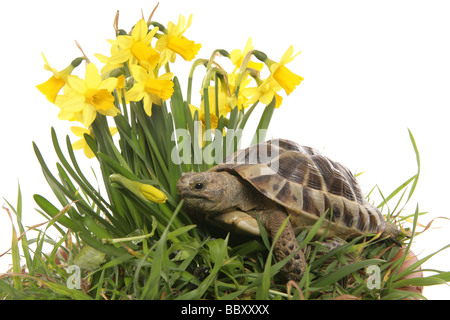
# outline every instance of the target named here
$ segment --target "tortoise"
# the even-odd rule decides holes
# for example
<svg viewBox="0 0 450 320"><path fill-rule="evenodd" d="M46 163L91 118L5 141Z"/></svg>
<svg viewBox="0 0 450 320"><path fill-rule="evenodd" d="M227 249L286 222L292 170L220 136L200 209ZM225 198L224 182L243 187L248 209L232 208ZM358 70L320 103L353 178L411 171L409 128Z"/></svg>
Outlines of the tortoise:
<svg viewBox="0 0 450 320"><path fill-rule="evenodd" d="M306 263L304 255L297 242L296 237L300 232L311 227L322 215L327 214L323 224L316 236L320 236L326 231L326 238L338 238L343 240L360 235L380 233L395 240L399 230L393 225L385 221L380 211L366 200L353 174L344 166L327 158L311 147L301 146L294 142L282 139L275 139L237 151L226 158L223 162L204 172L192 172L184 173L177 183L177 191L187 212L203 215L206 221L234 231L259 236L260 232L258 225L257 216L270 237L274 239L285 220L289 219L274 245L274 256L279 262L292 254L292 258L280 269L288 280L299 280L305 271Z"/></svg>

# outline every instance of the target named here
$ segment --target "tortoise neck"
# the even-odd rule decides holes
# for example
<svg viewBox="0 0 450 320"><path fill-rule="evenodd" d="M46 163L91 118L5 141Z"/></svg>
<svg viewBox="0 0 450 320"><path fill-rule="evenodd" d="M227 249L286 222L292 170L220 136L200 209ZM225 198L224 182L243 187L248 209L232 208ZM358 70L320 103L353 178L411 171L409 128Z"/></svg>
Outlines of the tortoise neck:
<svg viewBox="0 0 450 320"><path fill-rule="evenodd" d="M264 197L256 190L246 181L239 177L229 173L228 172L226 180L232 195L228 198L229 202L230 200L229 207L235 210L240 210L246 212L260 207L263 202L261 198Z"/></svg>

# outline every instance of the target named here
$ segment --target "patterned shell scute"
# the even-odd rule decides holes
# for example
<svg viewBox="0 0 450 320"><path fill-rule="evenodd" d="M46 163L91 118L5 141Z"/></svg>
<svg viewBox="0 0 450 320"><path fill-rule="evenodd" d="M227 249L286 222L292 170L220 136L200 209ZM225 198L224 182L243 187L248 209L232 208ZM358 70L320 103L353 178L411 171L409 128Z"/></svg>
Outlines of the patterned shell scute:
<svg viewBox="0 0 450 320"><path fill-rule="evenodd" d="M214 168L215 171L227 170L236 173L251 184L260 192L269 198L283 206L292 214L313 216L315 219L332 210L331 220L337 225L353 229L363 233L376 233L384 230L385 222L380 211L365 200L356 180L350 171L342 165L327 158L312 148L299 145L291 141L276 139L238 151L229 157L221 164Z"/></svg>

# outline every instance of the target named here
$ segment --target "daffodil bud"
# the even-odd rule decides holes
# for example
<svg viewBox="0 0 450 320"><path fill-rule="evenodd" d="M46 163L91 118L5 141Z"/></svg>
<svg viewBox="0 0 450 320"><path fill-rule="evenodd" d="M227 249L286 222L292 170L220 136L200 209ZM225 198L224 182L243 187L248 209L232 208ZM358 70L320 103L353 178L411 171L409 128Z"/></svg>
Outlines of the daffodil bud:
<svg viewBox="0 0 450 320"><path fill-rule="evenodd" d="M74 68L78 67L85 58L83 57L79 57L75 59L71 62L71 66Z"/></svg>
<svg viewBox="0 0 450 320"><path fill-rule="evenodd" d="M117 32L118 37L120 35L127 35L127 32L125 30L121 29L120 28Z"/></svg>
<svg viewBox="0 0 450 320"><path fill-rule="evenodd" d="M167 197L163 192L156 188L151 185L142 183L128 179L119 174L111 174L110 177L110 183L117 183L131 192L143 200L149 201L157 203L166 203Z"/></svg>
<svg viewBox="0 0 450 320"><path fill-rule="evenodd" d="M265 62L269 59L268 58L266 54L260 51L256 50L254 50L253 53L254 56L259 60L263 62Z"/></svg>
<svg viewBox="0 0 450 320"><path fill-rule="evenodd" d="M219 49L219 50L216 51L223 56L228 58L230 57L230 53L227 53L229 52L223 49Z"/></svg>

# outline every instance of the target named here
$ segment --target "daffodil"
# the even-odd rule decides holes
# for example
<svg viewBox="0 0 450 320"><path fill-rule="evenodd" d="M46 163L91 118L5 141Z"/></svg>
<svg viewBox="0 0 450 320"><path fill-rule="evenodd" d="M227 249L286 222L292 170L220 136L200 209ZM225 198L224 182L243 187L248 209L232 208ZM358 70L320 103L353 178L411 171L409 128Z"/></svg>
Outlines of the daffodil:
<svg viewBox="0 0 450 320"><path fill-rule="evenodd" d="M227 94L226 107L229 112L237 106L239 107L239 109L246 107L248 105L246 102L248 98L241 92L251 83L252 79L248 77L248 75L244 76L240 83L238 83L240 74L236 73L230 73L227 78L227 84L230 92L226 92L232 94Z"/></svg>
<svg viewBox="0 0 450 320"><path fill-rule="evenodd" d="M119 75L121 76L117 77L118 82L116 88L117 89L117 93L119 101L123 101L122 100L124 97L125 82L125 78L123 75ZM127 100L126 102L128 102Z"/></svg>
<svg viewBox="0 0 450 320"><path fill-rule="evenodd" d="M290 46L287 50L283 55L279 63L277 63L269 59L268 58L265 62L268 66L273 77L282 87L285 91L287 95L293 92L296 86L300 84L304 79L300 76L297 75L288 69L285 65L293 60L300 52L292 56L293 52L293 46Z"/></svg>
<svg viewBox="0 0 450 320"><path fill-rule="evenodd" d="M85 156L90 159L94 157L95 156L93 152L87 143L84 137L85 133L93 137L93 134L92 129L88 129L76 126L72 126L71 129L72 133L78 137L82 138L72 144L72 148L75 150L83 149ZM109 128L109 130L112 136L118 132L117 128L113 127L114 128Z"/></svg>
<svg viewBox="0 0 450 320"><path fill-rule="evenodd" d="M161 61L161 65L164 65L167 61L174 62L176 58L176 54L179 54L184 60L189 61L193 60L197 54L201 47L201 44L198 44L193 41L187 39L183 34L192 23L192 15L189 16L187 24L184 17L180 15L176 26L173 22L169 22L167 28L167 33L159 38L155 45L155 47L158 51L162 53Z"/></svg>
<svg viewBox="0 0 450 320"><path fill-rule="evenodd" d="M110 181L113 183L118 183L123 187L127 189L139 198L145 201L147 200L152 202L161 203L165 203L167 199L166 194L155 187L151 185L142 183L137 181L130 180L119 174L112 174L110 177Z"/></svg>
<svg viewBox="0 0 450 320"><path fill-rule="evenodd" d="M198 114L198 122L202 125L197 128L198 132L197 137L198 146L200 147L204 147L206 143L205 137L204 134L206 130L206 117L204 109L202 104L202 108L197 108L196 106L189 104L189 107L192 117L194 117L196 111ZM210 125L212 130L216 129L218 125L218 118L215 114L214 112L210 114Z"/></svg>
<svg viewBox="0 0 450 320"><path fill-rule="evenodd" d="M123 69L123 62L130 56L123 57L119 56L122 54L126 55L126 52L121 52L116 40L107 40L111 45L110 51L111 57L106 56L98 53L94 54L99 61L105 64L101 70L102 77L109 77L111 73L115 70L119 69Z"/></svg>
<svg viewBox="0 0 450 320"><path fill-rule="evenodd" d="M253 50L252 40L253 39L249 38L243 51L239 50L241 49L236 49L230 52L230 58L232 62L235 66L235 70L236 72L238 68L240 68L247 54ZM247 67L250 68L260 71L261 71L263 67L263 63L258 63L251 61L249 61Z"/></svg>
<svg viewBox="0 0 450 320"><path fill-rule="evenodd" d="M72 133L78 137L82 138L72 144L72 149L77 150L83 149L85 156L90 159L94 157L95 156L93 152L89 146L88 145L84 137L85 133L91 136L93 136L92 130L76 126L72 126L71 129Z"/></svg>
<svg viewBox="0 0 450 320"><path fill-rule="evenodd" d="M282 86L276 81L272 75L271 75L263 81L258 81L259 85L256 87L245 88L242 90L242 94L247 97L251 97L246 101L246 105L250 105L258 102L258 101L266 105L272 102L275 96L276 101L275 102L275 107L277 108L281 105L283 98L276 92L282 90Z"/></svg>
<svg viewBox="0 0 450 320"><path fill-rule="evenodd" d="M72 61L72 63L62 71L59 71L52 67L51 67L43 53L41 53L44 60L44 69L45 69L53 73L53 74L48 80L43 83L36 86L39 91L44 94L51 103L55 103L57 95L67 82L69 76L75 67L79 65L84 58L78 58Z"/></svg>
<svg viewBox="0 0 450 320"><path fill-rule="evenodd" d="M189 108L191 112L191 115L194 116L195 112L198 112L198 120L202 122L203 129L204 127L205 129L206 118L204 108L202 103L202 108L197 108L196 106L189 104ZM210 115L210 121L211 129L216 129L218 125L218 120L220 119L216 116L215 112L211 112Z"/></svg>
<svg viewBox="0 0 450 320"><path fill-rule="evenodd" d="M137 65L132 65L130 68L133 76L136 82L130 90L125 94L128 101L139 101L143 100L144 109L148 116L151 116L152 110L152 104L161 105L161 100L168 100L172 95L174 91L173 87L174 83L172 82L173 74L169 72L157 77L156 78L153 72L148 72L143 68Z"/></svg>
<svg viewBox="0 0 450 320"><path fill-rule="evenodd" d="M102 62L107 64L103 70L102 68L102 74L119 66L123 63L128 61L130 65L140 63L138 64L148 70L155 67L159 61L161 55L151 45L152 40L159 28L155 27L149 33L147 24L144 19L140 19L137 23L131 33L131 36L127 35L118 35L116 41L112 40L108 41L112 44L111 51L111 57L107 57L100 54L96 54L96 57Z"/></svg>
<svg viewBox="0 0 450 320"><path fill-rule="evenodd" d="M59 116L60 119L73 121L75 120L81 122L85 127L89 127L95 119L98 112L107 116L116 116L119 112L114 103L114 98L111 93L116 87L118 83L118 78L109 78L102 80L97 68L94 64L90 63L86 66L85 80L80 79L78 76L70 76L66 87L65 87L63 96L58 96L55 102L61 109Z"/></svg>
<svg viewBox="0 0 450 320"><path fill-rule="evenodd" d="M226 116L230 111L227 105L227 93L225 88L221 85L219 85L218 96L216 100L216 88L213 86L209 86L207 92L208 98L208 102L209 110L211 117L218 119L222 116ZM202 93L202 98L200 107L199 120L205 121L205 97L202 89L201 95ZM216 101L220 104L216 107ZM215 128L212 123L210 127Z"/></svg>
<svg viewBox="0 0 450 320"><path fill-rule="evenodd" d="M241 82L239 88L237 82L239 75L240 74L234 73L227 75L224 81L220 81L215 85L219 87L217 91L218 95L216 99L216 90L215 86L208 86L208 97L210 114L218 119L222 116L226 116L230 112L237 106L240 109L245 107L249 104L246 104L247 98L245 95L241 94L242 90L252 81L247 76ZM204 104L205 100L203 90L202 95L200 118L204 115ZM218 105L216 108L216 103L218 100Z"/></svg>

